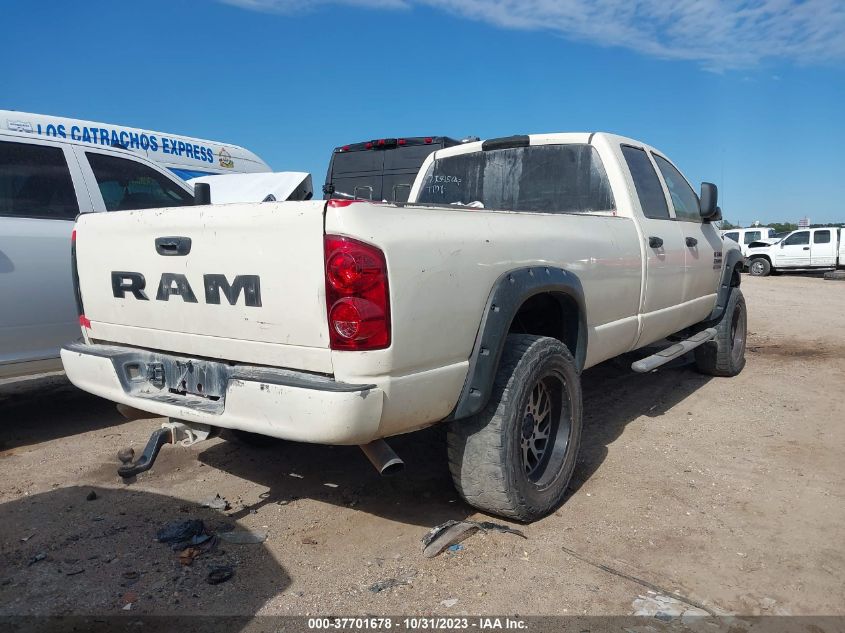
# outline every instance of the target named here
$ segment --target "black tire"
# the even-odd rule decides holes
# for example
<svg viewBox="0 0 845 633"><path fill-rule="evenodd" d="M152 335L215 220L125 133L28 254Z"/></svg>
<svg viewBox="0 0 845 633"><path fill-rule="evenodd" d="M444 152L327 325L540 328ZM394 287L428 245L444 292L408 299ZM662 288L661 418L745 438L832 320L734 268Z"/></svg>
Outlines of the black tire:
<svg viewBox="0 0 845 633"><path fill-rule="evenodd" d="M761 277L768 276L772 271L771 263L765 258L758 257L751 260L748 265L749 273L752 276L757 276Z"/></svg>
<svg viewBox="0 0 845 633"><path fill-rule="evenodd" d="M827 280L845 280L845 270L836 270L834 271L829 271L824 273L823 277Z"/></svg>
<svg viewBox="0 0 845 633"><path fill-rule="evenodd" d="M575 466L582 431L582 398L579 372L570 351L557 339L531 335L511 334L507 338L489 403L481 412L467 419L450 422L447 438L449 466L457 491L468 503L484 511L526 522L538 519L550 513L563 501Z"/></svg>
<svg viewBox="0 0 845 633"><path fill-rule="evenodd" d="M717 337L695 349L695 358L697 369L702 373L713 376L730 377L739 374L745 366L745 354L747 335L747 312L746 305L742 292L738 287L733 287L725 311L717 326Z"/></svg>
<svg viewBox="0 0 845 633"><path fill-rule="evenodd" d="M271 436L234 429L229 429L229 435L241 443L256 448L275 448L283 444L285 440Z"/></svg>

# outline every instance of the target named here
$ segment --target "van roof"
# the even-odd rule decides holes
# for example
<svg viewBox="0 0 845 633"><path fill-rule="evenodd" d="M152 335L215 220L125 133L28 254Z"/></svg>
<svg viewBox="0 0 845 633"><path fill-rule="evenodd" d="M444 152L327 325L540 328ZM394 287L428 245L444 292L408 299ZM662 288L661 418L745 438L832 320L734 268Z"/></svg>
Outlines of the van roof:
<svg viewBox="0 0 845 633"><path fill-rule="evenodd" d="M23 133L85 145L115 147L141 155L185 178L214 174L262 172L271 171L269 165L254 153L237 145L132 127L71 118L6 110L0 110L0 130Z"/></svg>

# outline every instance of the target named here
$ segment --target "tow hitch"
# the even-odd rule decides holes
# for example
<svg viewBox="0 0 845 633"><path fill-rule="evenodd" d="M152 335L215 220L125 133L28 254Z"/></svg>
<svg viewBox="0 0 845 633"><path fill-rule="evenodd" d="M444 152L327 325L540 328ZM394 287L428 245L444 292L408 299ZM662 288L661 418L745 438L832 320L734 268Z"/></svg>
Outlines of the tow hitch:
<svg viewBox="0 0 845 633"><path fill-rule="evenodd" d="M217 429L208 425L190 423L172 419L168 422L163 423L161 428L152 433L140 457L134 463L135 450L130 447L118 451L118 459L123 463L118 469L119 476L126 480L131 480L137 475L150 469L153 465L162 447L166 444L174 444L179 443L186 448L213 436Z"/></svg>

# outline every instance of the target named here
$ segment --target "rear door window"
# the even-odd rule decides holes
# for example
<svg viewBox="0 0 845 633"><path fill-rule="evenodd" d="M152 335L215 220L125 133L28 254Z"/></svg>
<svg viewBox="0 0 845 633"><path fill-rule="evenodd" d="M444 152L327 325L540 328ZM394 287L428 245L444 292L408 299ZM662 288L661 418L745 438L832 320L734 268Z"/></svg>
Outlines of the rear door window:
<svg viewBox="0 0 845 633"><path fill-rule="evenodd" d="M748 231L744 233L743 241L745 245L749 244L760 239L761 237L761 231Z"/></svg>
<svg viewBox="0 0 845 633"><path fill-rule="evenodd" d="M676 218L680 220L701 223L700 206L698 197L683 176L671 163L661 156L653 154L656 162L666 183L675 212Z"/></svg>
<svg viewBox="0 0 845 633"><path fill-rule="evenodd" d="M184 206L193 204L193 197L165 175L140 162L115 156L93 152L86 152L86 156L92 169L107 210L111 211Z"/></svg>
<svg viewBox="0 0 845 633"><path fill-rule="evenodd" d="M73 220L79 214L79 207L70 172L63 150L58 147L2 141L0 145L0 215L16 217Z"/></svg>
<svg viewBox="0 0 845 633"><path fill-rule="evenodd" d="M429 167L422 181L417 202L432 204L468 204L480 201L486 209L558 213L610 212L616 208L613 196L600 156L592 146L584 144L563 144L520 147L469 153L437 159Z"/></svg>
<svg viewBox="0 0 845 633"><path fill-rule="evenodd" d="M828 230L821 230L819 231L815 231L813 237L813 244L825 244L831 242L831 232Z"/></svg>
<svg viewBox="0 0 845 633"><path fill-rule="evenodd" d="M729 232L724 234L724 238L733 240L734 241L738 243L739 239L739 233L737 232Z"/></svg>
<svg viewBox="0 0 845 633"><path fill-rule="evenodd" d="M658 177L644 149L623 145L621 148L633 180L641 207L645 216L652 219L671 219L663 190Z"/></svg>

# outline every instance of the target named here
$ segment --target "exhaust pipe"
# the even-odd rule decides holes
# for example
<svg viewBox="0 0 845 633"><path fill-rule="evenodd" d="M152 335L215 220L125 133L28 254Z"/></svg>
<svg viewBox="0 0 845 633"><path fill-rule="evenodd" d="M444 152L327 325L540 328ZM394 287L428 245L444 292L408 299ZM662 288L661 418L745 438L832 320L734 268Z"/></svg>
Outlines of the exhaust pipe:
<svg viewBox="0 0 845 633"><path fill-rule="evenodd" d="M378 472L383 476L389 476L397 474L404 469L404 462L390 447L383 439L378 439L366 444L360 445L360 448Z"/></svg>

